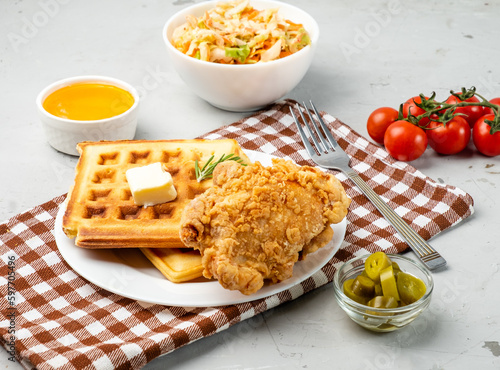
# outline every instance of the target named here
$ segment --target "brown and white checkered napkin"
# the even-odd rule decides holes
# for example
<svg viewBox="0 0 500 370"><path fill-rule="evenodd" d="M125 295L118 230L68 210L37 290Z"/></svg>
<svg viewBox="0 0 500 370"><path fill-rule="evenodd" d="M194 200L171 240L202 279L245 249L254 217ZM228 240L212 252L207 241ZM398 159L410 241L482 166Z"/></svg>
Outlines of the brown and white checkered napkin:
<svg viewBox="0 0 500 370"><path fill-rule="evenodd" d="M299 285L275 295L247 303L220 307L181 308L141 303L106 291L88 282L75 273L63 260L57 248L54 236L54 224L59 205L64 201L64 194L17 216L0 225L0 325L1 343L25 368L52 369L138 369L155 358L196 340L224 330L233 325L302 295L331 281L336 268L342 262L356 255L382 250L392 253L405 251L407 246L380 214L356 187L340 173L336 173L352 200L348 215L346 236L341 248L331 261L317 273ZM426 240L473 214L473 200L468 194L453 186L438 184L408 164L394 161L384 150L372 144L340 121L325 113L324 118L341 146L351 157L354 168L366 182ZM208 139L235 138L243 148L291 158L300 165L311 164L296 131L289 109L295 103L289 100L274 105L247 118L204 135Z"/></svg>

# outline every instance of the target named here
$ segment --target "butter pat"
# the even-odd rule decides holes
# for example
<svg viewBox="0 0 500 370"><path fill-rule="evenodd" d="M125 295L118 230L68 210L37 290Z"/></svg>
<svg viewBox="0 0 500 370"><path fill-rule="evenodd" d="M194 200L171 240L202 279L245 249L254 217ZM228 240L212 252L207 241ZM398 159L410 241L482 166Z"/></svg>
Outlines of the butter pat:
<svg viewBox="0 0 500 370"><path fill-rule="evenodd" d="M146 166L133 168L126 171L126 178L130 188L135 204L139 205L150 206L171 201L177 197L177 193L170 174L162 169L162 164L158 162Z"/></svg>

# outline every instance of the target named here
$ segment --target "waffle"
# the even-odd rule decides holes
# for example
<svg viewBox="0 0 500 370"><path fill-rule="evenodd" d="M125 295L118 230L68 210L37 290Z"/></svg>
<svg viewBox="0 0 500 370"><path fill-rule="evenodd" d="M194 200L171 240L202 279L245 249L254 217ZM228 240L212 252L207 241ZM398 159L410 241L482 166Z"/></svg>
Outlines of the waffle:
<svg viewBox="0 0 500 370"><path fill-rule="evenodd" d="M203 276L203 267L201 261L201 256L200 252L192 249L184 248L142 248L141 250L144 254L161 273L171 282L178 283L189 281Z"/></svg>
<svg viewBox="0 0 500 370"><path fill-rule="evenodd" d="M234 153L242 158L245 163L250 162L236 141L231 139L221 140L195 140L84 142L77 145L81 155L76 168L75 182L67 197L67 208L63 217L63 230L68 237L75 238L75 244L80 247L93 249L106 248L174 248L185 247L180 240L179 231L182 210L189 201L212 185L211 178L198 183L195 176L194 161L199 159L201 166L213 153L217 159L223 154ZM130 168L150 164L160 161L171 175L178 194L174 201L147 207L139 206L135 204L124 173Z"/></svg>

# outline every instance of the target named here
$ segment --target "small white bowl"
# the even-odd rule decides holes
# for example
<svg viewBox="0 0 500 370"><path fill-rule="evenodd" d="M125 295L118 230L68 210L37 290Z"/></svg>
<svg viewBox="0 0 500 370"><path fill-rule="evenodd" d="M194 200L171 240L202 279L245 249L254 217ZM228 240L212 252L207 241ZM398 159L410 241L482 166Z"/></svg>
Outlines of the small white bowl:
<svg viewBox="0 0 500 370"><path fill-rule="evenodd" d="M113 78L101 76L78 76L76 77L68 78L55 82L48 86L40 92L36 99L36 104L39 116L42 122L47 140L52 147L59 151L72 155L78 156L79 154L76 148L77 143L84 141L119 140L130 140L134 138L136 130L137 124L139 101L139 95L135 88L123 81ZM131 93L134 99L134 103L131 108L119 115L104 119L98 120L74 120L58 117L46 111L43 106L44 100L52 93L57 90L67 86L82 82L87 83L102 83L119 87Z"/></svg>
<svg viewBox="0 0 500 370"><path fill-rule="evenodd" d="M215 106L225 110L242 112L260 109L283 97L294 88L303 78L311 64L319 36L319 28L317 23L309 14L294 6L281 2L266 0L251 0L250 5L257 9L278 8L280 16L293 22L303 24L310 36L311 44L296 53L277 60L249 65L231 65L202 61L186 55L175 48L170 41L175 28L186 22L186 15L200 16L206 11L215 7L219 0L200 3L186 8L173 15L166 23L163 29L163 37L171 60L179 75L195 94Z"/></svg>

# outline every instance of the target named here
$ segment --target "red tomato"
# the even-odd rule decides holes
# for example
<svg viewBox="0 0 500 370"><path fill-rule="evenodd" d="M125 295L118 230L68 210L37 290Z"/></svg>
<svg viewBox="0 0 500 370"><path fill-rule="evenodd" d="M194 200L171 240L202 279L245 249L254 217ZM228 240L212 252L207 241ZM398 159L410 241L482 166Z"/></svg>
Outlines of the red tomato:
<svg viewBox="0 0 500 370"><path fill-rule="evenodd" d="M381 107L372 112L369 117L367 121L367 129L368 133L373 140L379 144L384 145L384 135L387 127L396 121L398 117L398 110L388 107Z"/></svg>
<svg viewBox="0 0 500 370"><path fill-rule="evenodd" d="M406 118L408 117L410 113L414 116L418 116L425 113L426 111L420 107L416 106L416 103L421 104L422 100L420 96L416 96L409 99L404 103L403 104L403 108L402 112L404 117ZM419 120L419 126L424 126L429 123L429 119L427 118L422 118L423 119Z"/></svg>
<svg viewBox="0 0 500 370"><path fill-rule="evenodd" d="M472 128L477 120L484 115L484 110L482 106L468 106L464 107L460 107L456 108L455 113L459 113L464 114L463 118L468 122L470 127ZM463 101L452 95L445 102L449 104L455 104ZM480 102L477 97L473 96L473 97L466 99L465 102Z"/></svg>
<svg viewBox="0 0 500 370"><path fill-rule="evenodd" d="M426 130L429 145L438 153L447 155L459 153L465 148L470 140L471 132L468 122L460 116L456 116L444 126L442 123L431 121L428 126L429 130Z"/></svg>
<svg viewBox="0 0 500 370"><path fill-rule="evenodd" d="M419 127L406 121L397 121L389 126L386 131L384 138L384 145L391 156L400 161L411 161L417 159L425 152L428 142L428 141L425 131Z"/></svg>
<svg viewBox="0 0 500 370"><path fill-rule="evenodd" d="M490 100L489 101L489 102L496 105L500 107L500 97L496 97L498 98L494 98ZM484 107L484 115L489 114L494 114L493 110L490 108L488 108Z"/></svg>
<svg viewBox="0 0 500 370"><path fill-rule="evenodd" d="M472 133L473 141L477 149L483 154L487 156L495 156L500 155L500 131L495 132L494 134L490 134L491 126L486 123L485 120L493 120L495 116L493 114L489 114L482 117L476 122L473 128Z"/></svg>

